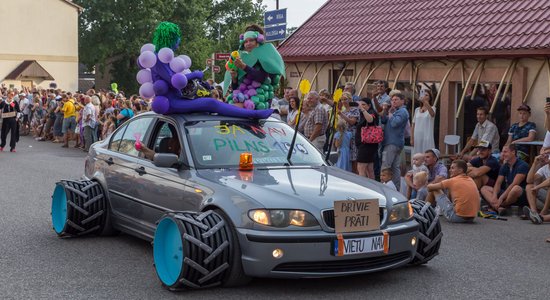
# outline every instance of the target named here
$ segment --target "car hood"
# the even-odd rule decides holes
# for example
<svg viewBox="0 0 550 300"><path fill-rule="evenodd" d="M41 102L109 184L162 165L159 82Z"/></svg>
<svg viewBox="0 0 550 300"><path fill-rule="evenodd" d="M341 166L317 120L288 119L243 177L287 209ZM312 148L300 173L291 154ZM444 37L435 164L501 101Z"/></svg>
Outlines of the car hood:
<svg viewBox="0 0 550 300"><path fill-rule="evenodd" d="M336 200L358 199L379 199L379 206L386 206L386 200L387 196L393 197L395 202L399 200L392 194L396 192L379 183L336 168L322 166L324 167L293 167L258 169L251 171L225 170L198 170L199 177L217 184L221 184L230 189L253 199L267 208L320 210L333 207Z"/></svg>

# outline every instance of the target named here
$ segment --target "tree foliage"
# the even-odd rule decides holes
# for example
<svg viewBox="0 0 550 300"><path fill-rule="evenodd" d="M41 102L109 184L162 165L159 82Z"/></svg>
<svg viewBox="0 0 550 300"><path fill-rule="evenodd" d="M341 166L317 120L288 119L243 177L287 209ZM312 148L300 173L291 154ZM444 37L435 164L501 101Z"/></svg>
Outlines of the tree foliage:
<svg viewBox="0 0 550 300"><path fill-rule="evenodd" d="M193 69L203 69L205 60L215 51L227 52L238 48L238 37L246 25L252 23L261 23L265 9L260 0L74 0L74 2L84 8L79 21L79 54L81 62L90 69L96 66L96 71L102 72L107 65L112 65L111 74L112 81L118 83L120 89L130 92L137 92L138 84L135 79L137 69L136 60L139 54L139 50L142 45L151 41L153 32L158 23L162 21L170 21L179 25L182 32L182 42L180 48L175 52L188 54L193 61Z"/></svg>

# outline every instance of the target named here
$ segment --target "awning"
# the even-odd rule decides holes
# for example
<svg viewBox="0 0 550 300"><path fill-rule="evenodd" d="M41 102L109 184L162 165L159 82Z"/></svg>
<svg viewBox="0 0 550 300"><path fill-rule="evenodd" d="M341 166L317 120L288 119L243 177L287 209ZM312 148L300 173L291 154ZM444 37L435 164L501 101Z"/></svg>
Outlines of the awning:
<svg viewBox="0 0 550 300"><path fill-rule="evenodd" d="M24 60L21 64L5 77L6 80L19 80L39 78L45 80L55 80L37 61L33 60Z"/></svg>

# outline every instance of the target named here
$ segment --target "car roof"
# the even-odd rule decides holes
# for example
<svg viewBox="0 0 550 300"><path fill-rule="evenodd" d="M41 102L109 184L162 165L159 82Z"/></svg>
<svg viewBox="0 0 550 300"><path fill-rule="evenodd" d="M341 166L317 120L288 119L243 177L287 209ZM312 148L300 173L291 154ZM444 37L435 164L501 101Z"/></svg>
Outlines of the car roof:
<svg viewBox="0 0 550 300"><path fill-rule="evenodd" d="M164 116L172 118L180 124L187 122L204 121L253 121L256 119L246 118L242 118L232 117L220 115L213 113L191 113L189 114L176 114L162 115ZM153 115L160 115L154 112L145 112L147 113L140 114L140 116ZM279 120L271 117L266 120L275 121L282 122Z"/></svg>

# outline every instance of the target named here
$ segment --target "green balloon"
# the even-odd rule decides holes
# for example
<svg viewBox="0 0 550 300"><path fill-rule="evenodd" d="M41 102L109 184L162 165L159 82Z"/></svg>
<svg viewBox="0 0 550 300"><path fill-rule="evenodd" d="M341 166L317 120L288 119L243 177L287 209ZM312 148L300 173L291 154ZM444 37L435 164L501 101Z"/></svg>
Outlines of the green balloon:
<svg viewBox="0 0 550 300"><path fill-rule="evenodd" d="M264 79L264 84L270 85L272 81L270 77L266 77L265 81Z"/></svg>
<svg viewBox="0 0 550 300"><path fill-rule="evenodd" d="M228 100L229 105L230 104L234 104L234 101L232 100Z"/></svg>
<svg viewBox="0 0 550 300"><path fill-rule="evenodd" d="M257 96L252 96L251 99L256 105L260 102L260 98Z"/></svg>
<svg viewBox="0 0 550 300"><path fill-rule="evenodd" d="M280 75L276 75L274 79L274 83L277 84L280 82L280 78L281 76Z"/></svg>
<svg viewBox="0 0 550 300"><path fill-rule="evenodd" d="M258 97L260 102L265 102L266 100L266 99L265 95L257 95L257 97Z"/></svg>
<svg viewBox="0 0 550 300"><path fill-rule="evenodd" d="M262 84L260 88L264 90L264 91L268 91L269 89L269 85L265 84Z"/></svg>
<svg viewBox="0 0 550 300"><path fill-rule="evenodd" d="M267 107L266 103L262 102L261 102L256 105L256 109L261 110L266 109Z"/></svg>
<svg viewBox="0 0 550 300"><path fill-rule="evenodd" d="M268 85L268 89L266 90L270 91L273 91L273 86L272 85Z"/></svg>
<svg viewBox="0 0 550 300"><path fill-rule="evenodd" d="M234 99L233 98L232 95L228 95L226 99L229 101Z"/></svg>
<svg viewBox="0 0 550 300"><path fill-rule="evenodd" d="M256 89L257 95L264 95L265 93L265 92L262 88L258 88Z"/></svg>
<svg viewBox="0 0 550 300"><path fill-rule="evenodd" d="M268 97L269 99L273 99L274 97L274 92L272 91L270 91Z"/></svg>

